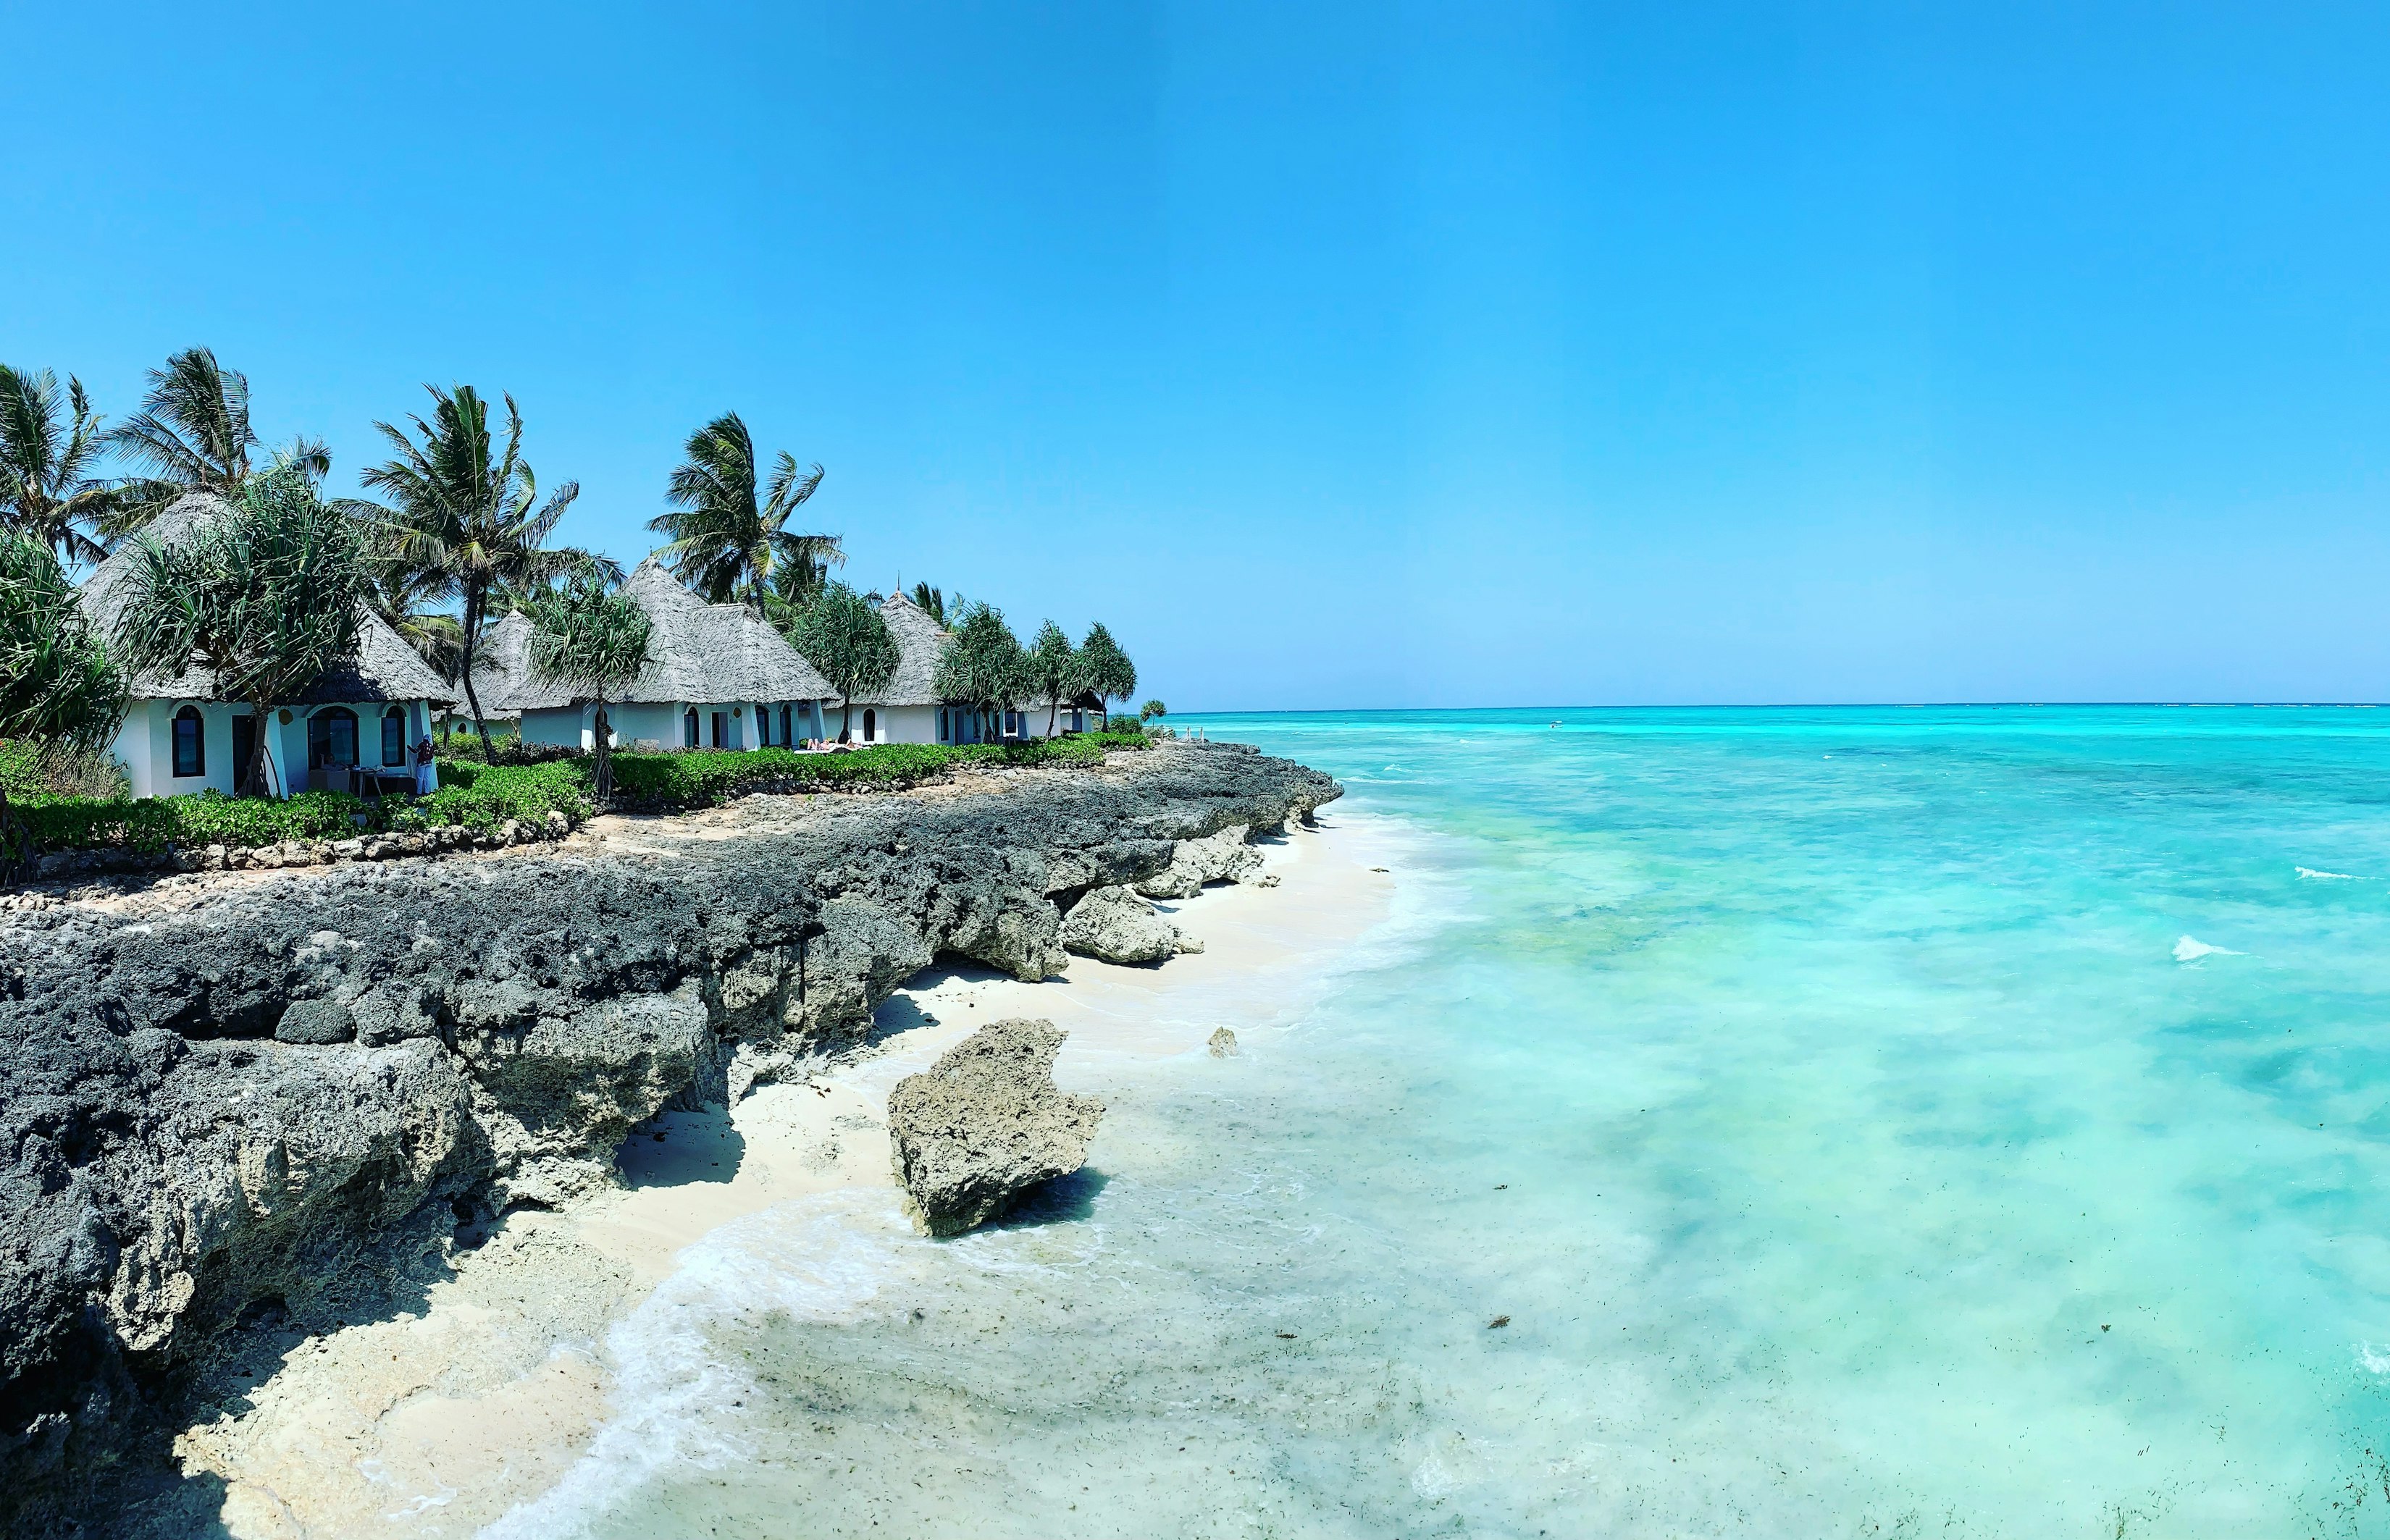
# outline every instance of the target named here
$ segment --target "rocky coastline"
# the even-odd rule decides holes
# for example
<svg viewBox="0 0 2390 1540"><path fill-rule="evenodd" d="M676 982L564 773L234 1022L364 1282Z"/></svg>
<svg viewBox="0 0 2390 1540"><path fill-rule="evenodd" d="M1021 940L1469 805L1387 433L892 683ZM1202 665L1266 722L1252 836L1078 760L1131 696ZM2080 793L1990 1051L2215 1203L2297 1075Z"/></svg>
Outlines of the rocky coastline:
<svg viewBox="0 0 2390 1540"><path fill-rule="evenodd" d="M0 914L0 1525L11 1534L171 1533L169 1515L205 1508L166 1455L175 1416L240 1330L268 1321L315 1330L392 1309L392 1281L475 1242L508 1208L555 1205L615 1181L615 1149L659 1111L726 1101L745 1084L859 1040L891 991L941 956L1036 980L1065 969L1064 924L1083 896L1123 887L1159 896L1237 874L1248 833L1283 828L1342 793L1325 776L1234 746L1179 743L1083 770L1028 770L873 798L755 798L703 818L643 821L614 836L462 859L422 858L241 873L186 886Z"/></svg>

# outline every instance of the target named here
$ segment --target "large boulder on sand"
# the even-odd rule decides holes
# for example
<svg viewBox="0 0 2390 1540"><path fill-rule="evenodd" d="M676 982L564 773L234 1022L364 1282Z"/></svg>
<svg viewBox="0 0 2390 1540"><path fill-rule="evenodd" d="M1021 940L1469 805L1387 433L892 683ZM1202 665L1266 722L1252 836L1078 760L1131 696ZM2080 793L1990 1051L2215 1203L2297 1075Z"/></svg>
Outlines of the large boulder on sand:
<svg viewBox="0 0 2390 1540"><path fill-rule="evenodd" d="M1242 882L1262 869L1263 855L1250 844L1251 825L1235 825L1206 838L1183 841L1177 844L1171 866L1160 875L1136 882L1135 891L1149 898L1184 898L1197 895L1206 884L1216 882Z"/></svg>
<svg viewBox="0 0 2390 1540"><path fill-rule="evenodd" d="M1166 919L1125 885L1094 889L1084 895L1064 918L1060 930L1061 944L1072 953L1118 964L1153 964L1182 953L1201 952L1203 945Z"/></svg>
<svg viewBox="0 0 2390 1540"><path fill-rule="evenodd" d="M901 1081L889 1099L889 1123L895 1173L918 1228L935 1238L960 1235L998 1216L1018 1194L1034 1186L1079 1170L1103 1109L1099 1099L1060 1092L1052 1078L1052 1064L1066 1035L1048 1021L1015 1019L990 1023L944 1054L930 1070Z"/></svg>

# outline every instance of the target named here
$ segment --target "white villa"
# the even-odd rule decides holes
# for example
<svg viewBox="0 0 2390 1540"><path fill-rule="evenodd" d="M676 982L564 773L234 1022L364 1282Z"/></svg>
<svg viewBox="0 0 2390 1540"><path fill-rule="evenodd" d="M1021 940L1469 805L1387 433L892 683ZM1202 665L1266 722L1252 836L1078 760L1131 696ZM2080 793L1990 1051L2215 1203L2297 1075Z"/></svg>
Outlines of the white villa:
<svg viewBox="0 0 2390 1540"><path fill-rule="evenodd" d="M652 626L649 662L636 682L606 706L613 746L649 749L790 747L824 735L823 701L832 688L763 616L741 604L710 604L686 587L652 556L632 573L623 588L646 612ZM523 742L594 750L596 705L584 691L537 682L530 667L531 622L518 610L493 624L482 637L472 681L486 716L519 716Z"/></svg>
<svg viewBox="0 0 2390 1540"><path fill-rule="evenodd" d="M295 699L267 708L263 793L280 796L305 789L354 789L378 774L396 779L409 775L411 747L430 731L433 712L454 703L456 693L380 619L360 606L356 651L322 674ZM258 722L249 704L214 701L212 678L196 666L177 678L145 676L132 681L131 699L112 747L137 797L216 790L231 794L254 740ZM130 597L135 555L129 542L96 568L83 585L84 609L96 630L109 635ZM230 508L211 494L190 494L172 504L144 533L171 545Z"/></svg>
<svg viewBox="0 0 2390 1540"><path fill-rule="evenodd" d="M967 744L1046 737L1050 714L1045 704L1023 705L997 715L944 700L932 688L941 652L951 635L900 591L889 595L880 605L881 614L899 648L899 664L887 687L874 695L855 699L852 730L856 742ZM1064 707L1053 719L1055 732L1086 731L1091 712L1084 701Z"/></svg>

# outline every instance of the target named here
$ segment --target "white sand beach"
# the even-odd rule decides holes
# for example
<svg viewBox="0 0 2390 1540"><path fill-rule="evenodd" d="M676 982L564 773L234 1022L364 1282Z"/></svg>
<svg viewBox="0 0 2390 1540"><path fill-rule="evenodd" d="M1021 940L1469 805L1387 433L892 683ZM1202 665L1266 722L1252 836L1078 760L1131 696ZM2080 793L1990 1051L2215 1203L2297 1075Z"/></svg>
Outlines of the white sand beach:
<svg viewBox="0 0 2390 1540"><path fill-rule="evenodd" d="M635 1137L623 1158L629 1185L559 1212L518 1211L430 1290L420 1310L315 1337L265 1371L238 1410L188 1429L177 1445L186 1471L225 1481L224 1525L240 1540L362 1534L399 1537L469 1536L559 1482L590 1447L612 1412L604 1333L670 1278L690 1247L724 1225L786 1201L844 1189L873 1210L896 1208L884 1113L889 1091L982 1023L1016 1015L1049 1019L1070 1034L1056 1071L1064 1088L1101 1095L1126 1064L1183 1057L1189 1075L1207 1072L1206 1039L1221 1025L1244 1034L1283 1017L1318 988L1331 958L1386 916L1395 878L1371 869L1367 823L1328 808L1315 831L1261 845L1278 886L1219 887L1165 908L1208 948L1149 969L1073 958L1069 979L1029 985L978 970L932 970L880 1008L879 1033L867 1047L753 1091L726 1112L668 1115L657 1137Z"/></svg>

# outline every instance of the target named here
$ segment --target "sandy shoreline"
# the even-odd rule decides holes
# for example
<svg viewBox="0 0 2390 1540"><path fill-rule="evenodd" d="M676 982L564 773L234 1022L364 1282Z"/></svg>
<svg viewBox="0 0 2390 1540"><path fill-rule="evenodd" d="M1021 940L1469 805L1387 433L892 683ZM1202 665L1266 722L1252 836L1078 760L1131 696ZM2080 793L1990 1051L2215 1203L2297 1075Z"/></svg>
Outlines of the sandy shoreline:
<svg viewBox="0 0 2390 1540"><path fill-rule="evenodd" d="M1127 1064L1183 1055L1198 1065L1216 1026L1248 1033L1300 1005L1319 987L1326 962L1386 916L1394 879L1371 870L1367 822L1329 808L1316 831L1260 845L1279 885L1221 887L1164 907L1208 947L1154 969L1122 968L1073 957L1068 980L1027 985L978 969L930 971L881 1007L873 1044L807 1076L758 1087L728 1113L671 1114L661 1139L636 1138L623 1160L632 1185L559 1213L520 1212L427 1290L419 1310L336 1331L256 1367L257 1388L177 1442L186 1471L225 1481L224 1524L238 1540L364 1534L405 1537L468 1536L562 1481L613 1415L604 1336L672 1277L691 1247L727 1224L790 1200L844 1191L865 1209L896 1209L883 1113L889 1091L983 1022L1010 1016L1047 1017L1071 1034L1056 1071L1064 1087L1100 1095Z"/></svg>

